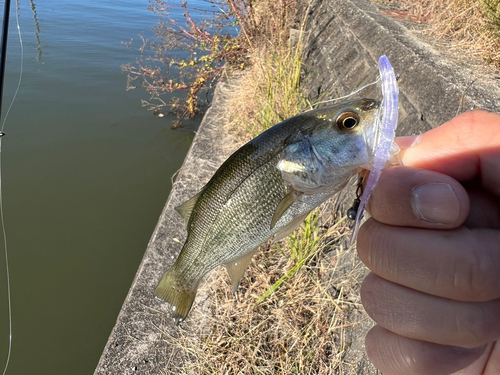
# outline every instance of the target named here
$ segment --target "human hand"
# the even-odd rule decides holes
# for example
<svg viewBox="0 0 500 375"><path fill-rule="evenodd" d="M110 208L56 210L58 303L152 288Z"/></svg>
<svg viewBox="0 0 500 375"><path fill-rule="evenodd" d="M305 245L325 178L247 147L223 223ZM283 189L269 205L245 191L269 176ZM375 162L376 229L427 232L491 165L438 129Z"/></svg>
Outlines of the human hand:
<svg viewBox="0 0 500 375"><path fill-rule="evenodd" d="M477 375L500 375L500 115L481 111L466 112L441 126L416 138L403 137L397 140L403 150L403 167L394 167L384 170L367 207L372 217L361 227L357 243L358 255L371 271L362 284L361 295L364 308L377 324L366 336L366 348L369 358L384 375L439 375L444 374Z"/></svg>

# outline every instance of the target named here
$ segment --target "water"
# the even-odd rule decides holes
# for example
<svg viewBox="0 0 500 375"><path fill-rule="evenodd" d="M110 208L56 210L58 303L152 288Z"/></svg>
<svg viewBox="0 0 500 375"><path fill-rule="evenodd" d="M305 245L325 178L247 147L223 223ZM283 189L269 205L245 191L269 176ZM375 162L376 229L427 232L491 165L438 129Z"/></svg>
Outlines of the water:
<svg viewBox="0 0 500 375"><path fill-rule="evenodd" d="M21 0L20 7L25 60L22 86L6 124L2 147L4 203L7 234L10 256L14 329L12 358L8 374L89 374L93 372L170 190L172 176L180 167L193 137L193 124L188 124L186 129L171 131L172 118L154 116L141 107L140 99L149 99L142 89L125 92L126 78L119 65L136 61L139 41L129 49L120 44L143 33L148 39L158 16L147 10L147 0L96 1L80 0L59 1L55 0L34 1L36 15L32 12L30 1ZM20 51L14 13L12 13L9 41L4 107L10 103L18 79ZM0 260L0 365L2 369L8 345L7 296L5 288L5 264Z"/></svg>

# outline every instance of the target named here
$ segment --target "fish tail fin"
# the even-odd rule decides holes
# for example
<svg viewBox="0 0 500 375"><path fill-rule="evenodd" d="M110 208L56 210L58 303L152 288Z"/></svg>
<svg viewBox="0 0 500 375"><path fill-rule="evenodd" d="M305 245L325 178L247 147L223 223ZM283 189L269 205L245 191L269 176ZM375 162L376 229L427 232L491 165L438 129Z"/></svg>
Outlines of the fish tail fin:
<svg viewBox="0 0 500 375"><path fill-rule="evenodd" d="M190 310L196 295L197 286L193 289L188 288L181 283L174 269L169 269L163 276L155 290L155 294L158 298L171 304L172 308L174 322L177 325L185 319Z"/></svg>

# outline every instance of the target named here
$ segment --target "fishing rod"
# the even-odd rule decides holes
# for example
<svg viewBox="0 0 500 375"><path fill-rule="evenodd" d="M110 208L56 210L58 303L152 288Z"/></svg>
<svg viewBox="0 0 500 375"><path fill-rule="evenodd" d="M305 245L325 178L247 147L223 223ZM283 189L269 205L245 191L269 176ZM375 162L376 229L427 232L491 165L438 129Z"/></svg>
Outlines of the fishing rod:
<svg viewBox="0 0 500 375"><path fill-rule="evenodd" d="M5 73L6 59L8 39L9 20L11 0L5 0L4 9L4 13L2 26L1 43L0 66L0 118L1 120L1 115L3 100L3 94ZM6 134L2 131L0 131L0 138Z"/></svg>
<svg viewBox="0 0 500 375"><path fill-rule="evenodd" d="M9 333L8 353L2 375L6 374L10 361L12 349L12 307L11 296L10 275L8 257L7 244L4 221L3 208L3 201L2 194L3 190L1 180L2 171L1 166L1 158L0 161L0 223L3 236L7 283L8 303ZM5 72L7 47L10 9L11 1L9 0L5 0L1 39L0 68L0 122L3 104L3 95ZM0 156L1 154L1 139L5 134L3 131L5 123L5 117L0 128Z"/></svg>

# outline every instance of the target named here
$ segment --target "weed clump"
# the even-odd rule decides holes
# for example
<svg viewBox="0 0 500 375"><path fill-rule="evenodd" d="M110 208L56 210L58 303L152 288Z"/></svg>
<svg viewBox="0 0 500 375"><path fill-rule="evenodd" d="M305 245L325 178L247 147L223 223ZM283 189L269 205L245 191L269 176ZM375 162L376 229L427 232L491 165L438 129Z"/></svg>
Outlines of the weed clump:
<svg viewBox="0 0 500 375"><path fill-rule="evenodd" d="M284 34L290 14L295 14L294 2L283 0L270 1L248 0L197 0L196 5L189 1L155 0L148 8L160 16L159 22L154 29L155 40L151 42L143 39L140 55L135 64L122 65L122 70L128 73L127 89L135 88L137 78L142 77L142 85L151 95L150 100L143 100L143 105L155 112L165 108L177 114L179 120L174 126L179 126L182 119L193 116L200 111L201 94L212 87L224 76L248 68L253 62L250 56L254 55L256 50L270 42L281 44L288 34L288 30ZM161 97L166 93L185 93L184 100L177 96L167 102ZM173 16L183 11L184 23L180 22Z"/></svg>

